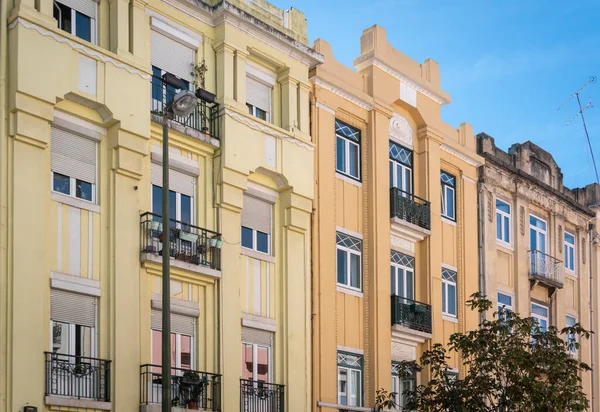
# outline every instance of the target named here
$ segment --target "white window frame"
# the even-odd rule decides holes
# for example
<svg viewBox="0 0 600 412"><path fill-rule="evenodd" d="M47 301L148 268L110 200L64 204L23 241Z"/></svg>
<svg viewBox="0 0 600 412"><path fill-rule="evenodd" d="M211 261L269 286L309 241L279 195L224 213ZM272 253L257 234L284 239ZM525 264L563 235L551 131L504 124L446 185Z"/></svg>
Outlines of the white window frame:
<svg viewBox="0 0 600 412"><path fill-rule="evenodd" d="M576 275L577 267L576 236L570 232L565 230L563 236L564 248L563 246L564 258L565 270L571 274ZM573 258L572 262L569 258L569 254L568 253L569 249L572 249L573 253ZM569 243L567 240L567 235L572 236L573 238L573 243ZM573 268L569 267L569 262L571 267Z"/></svg>
<svg viewBox="0 0 600 412"><path fill-rule="evenodd" d="M71 29L70 34L81 39L85 41L87 40L82 39L76 35L76 14L78 11L72 8L58 0L53 0L53 8L55 3L59 3L62 5L71 9ZM90 43L97 44L96 19L83 13L79 12L80 14L84 15L90 19ZM94 4L96 16L98 15L98 5L94 0ZM66 31L65 29L59 26L58 28L61 30ZM60 20L58 23L60 24Z"/></svg>
<svg viewBox="0 0 600 412"><path fill-rule="evenodd" d="M191 354L190 359L190 370L195 370L196 368L195 363L196 359L195 350L196 346L195 337L193 336L183 334L174 332L170 333L175 335L175 367L181 369L181 336L186 336L190 337L191 345L190 350ZM150 353L153 354L153 345L152 332L155 331L161 333L163 333L155 329L151 329L150 344L151 344Z"/></svg>
<svg viewBox="0 0 600 412"><path fill-rule="evenodd" d="M268 379L266 383L272 382L273 365L272 352L272 348L268 346L242 340L242 352L245 348L243 347L246 345L252 345L253 366L252 377L251 381L257 381L258 355L258 348L267 349L268 353Z"/></svg>
<svg viewBox="0 0 600 412"><path fill-rule="evenodd" d="M444 279L442 273L442 294L446 296L445 302L442 306L442 315L453 318L457 318L458 312L458 298L457 281L452 281L448 279ZM454 298L455 306L455 314L449 313L449 299L448 286L450 285L454 286L455 300ZM455 273L456 278L458 278L458 272L451 269L446 268L442 268L442 270L447 270Z"/></svg>
<svg viewBox="0 0 600 412"><path fill-rule="evenodd" d="M340 245L336 243L336 283L341 287L357 291L362 293L363 279L362 256L362 250L359 252L353 249ZM338 264L337 259L337 251L339 250L346 252L346 266L347 270L346 274L347 284L339 283L338 276L337 268ZM350 281L351 275L351 254L358 256L359 260L359 274L358 278L360 284L358 288L350 285ZM341 232L338 232L344 236L354 237ZM362 246L362 239L361 241L361 248Z"/></svg>
<svg viewBox="0 0 600 412"><path fill-rule="evenodd" d="M51 192L56 193L60 195L72 197L80 201L92 204L97 204L97 194L96 185L89 182L82 181L91 185L92 196L92 200L87 200L76 196L76 181L80 180L51 170ZM69 194L54 190L54 177L55 173L59 175L69 177ZM97 178L97 156L97 145L96 148L96 180Z"/></svg>
<svg viewBox="0 0 600 412"><path fill-rule="evenodd" d="M344 165L344 170L337 169L337 159L336 162L336 170L337 172L356 180L360 180L361 154L361 148L360 144L352 141L346 137L338 134L336 134L336 156L337 154L337 139L341 139L344 145L345 160ZM358 175L356 177L350 173L350 145L353 145L357 147L357 154L358 152L356 170Z"/></svg>
<svg viewBox="0 0 600 412"><path fill-rule="evenodd" d="M415 294L415 273L414 269L408 266L392 262L391 266L394 270L394 275L395 279L396 291L392 290L392 295L396 295L402 298L414 300ZM398 290L399 282L398 283L399 277L398 273L399 269L404 271L403 284L405 295L408 290L407 283L407 271L412 275L412 286L411 293L412 297L402 296L400 295Z"/></svg>
<svg viewBox="0 0 600 412"><path fill-rule="evenodd" d="M574 319L574 324L578 323L578 318L576 315L570 314L566 314L565 317L565 327L568 326L574 326L572 325L568 325L567 319L570 318ZM578 353L578 349L574 349L572 350L568 350L568 352L574 355ZM569 336L568 333L565 337L565 344L569 344ZM572 335L572 337L570 337L576 341L574 342L578 342L578 338L577 335Z"/></svg>
<svg viewBox="0 0 600 412"><path fill-rule="evenodd" d="M240 244L242 248L266 255L271 255L271 234L263 232L261 232L255 229L250 228L246 226L241 226L243 231L244 228L252 231L252 239L253 245L252 243L252 248L247 247ZM262 251L257 249L257 238L258 232L263 233L267 235L267 252Z"/></svg>
<svg viewBox="0 0 600 412"><path fill-rule="evenodd" d="M246 103L247 107L251 110L250 111L251 116L255 117L261 120L262 120L257 114L257 109L264 111L266 114L265 118L266 117L265 121L269 123L271 123L271 114L270 112L263 109L257 107L249 103ZM272 105L271 98L272 93L272 89L271 88L271 92L269 95L269 105Z"/></svg>
<svg viewBox="0 0 600 412"><path fill-rule="evenodd" d="M395 402L397 406L404 407L403 403L407 400L404 397L404 391L402 387L404 382L410 382L411 389L410 387L411 392L415 389L415 378L406 379L408 378L400 378L400 375L392 374L392 392L394 392L394 385L397 391L393 397Z"/></svg>
<svg viewBox="0 0 600 412"><path fill-rule="evenodd" d="M546 332L550 326L550 310L549 306L541 304L535 302L531 302L530 309L531 317L539 321L540 320L545 320L546 322ZM548 315L544 316L537 314L533 312L533 307L535 306L540 307L546 309Z"/></svg>
<svg viewBox="0 0 600 412"><path fill-rule="evenodd" d="M507 293L503 291L497 291L497 308L499 311L501 305L507 310L511 310L509 311L514 312L514 296L511 294ZM499 295L503 295L509 297L511 301L511 305L501 304L499 300Z"/></svg>
<svg viewBox="0 0 600 412"><path fill-rule="evenodd" d="M75 329L77 325L76 324L50 320L50 346L49 351L54 353L53 344L53 327L55 322L64 324L68 325L69 341L68 356L75 356L75 349L76 345L75 338L76 331ZM90 338L91 340L90 357L96 357L97 344L96 335L96 324L94 327L90 328L91 330Z"/></svg>
<svg viewBox="0 0 600 412"><path fill-rule="evenodd" d="M357 406L362 406L362 370L358 368L354 368L347 366L338 366L338 404L342 405L351 406L350 402L351 396L354 388L351 380L352 373L358 373L358 387L356 392ZM342 404L341 395L343 394L339 392L339 383L341 380L341 372L342 370L346 371L346 398L349 403Z"/></svg>
<svg viewBox="0 0 600 412"><path fill-rule="evenodd" d="M532 217L539 221L544 222L546 226L545 230L532 225L530 220L529 223L529 233L530 235L529 246L531 250L531 231L536 232L536 238L537 250L547 255L548 245L548 224L546 220L530 212L530 219ZM540 233L544 235L544 250L539 249L539 237Z"/></svg>
<svg viewBox="0 0 600 412"><path fill-rule="evenodd" d="M442 182L440 176L441 196L441 216L453 222L456 222L456 214L457 212L456 207L456 183L457 179L456 176L441 169L440 174L445 173L453 177L455 182L455 185L453 186ZM448 211L449 199L451 199L452 204L453 216L448 215ZM449 191L451 195L449 197Z"/></svg>
<svg viewBox="0 0 600 412"><path fill-rule="evenodd" d="M394 159L389 159L390 164L392 168L392 181L391 183L392 187L401 190L406 193L401 193L401 195L405 196L413 193L412 183L412 179L413 169L410 167ZM398 185L398 167L400 167L402 176L401 175L402 189ZM409 181L406 181L406 171L409 171Z"/></svg>
<svg viewBox="0 0 600 412"><path fill-rule="evenodd" d="M175 205L176 215L175 220L181 222L181 198L182 194L173 190L169 190L176 194L176 207ZM190 221L189 225L195 225L195 213L194 196L190 196ZM164 187L157 185L151 183L150 197L151 195L150 203L151 207L154 203L153 192L153 186L161 187L161 191ZM156 213L153 209L151 213ZM188 195L183 195L186 196ZM168 218L168 213L167 216Z"/></svg>
<svg viewBox="0 0 600 412"><path fill-rule="evenodd" d="M512 207L510 203L503 200L504 199L496 198L496 239L498 243L506 245L511 246L512 238ZM507 213L499 209L498 208L498 202L502 203L508 207L509 212ZM505 233L505 221L508 220L508 233ZM500 231L502 233L498 233L498 220L501 220ZM508 241L506 241L505 237L508 237Z"/></svg>

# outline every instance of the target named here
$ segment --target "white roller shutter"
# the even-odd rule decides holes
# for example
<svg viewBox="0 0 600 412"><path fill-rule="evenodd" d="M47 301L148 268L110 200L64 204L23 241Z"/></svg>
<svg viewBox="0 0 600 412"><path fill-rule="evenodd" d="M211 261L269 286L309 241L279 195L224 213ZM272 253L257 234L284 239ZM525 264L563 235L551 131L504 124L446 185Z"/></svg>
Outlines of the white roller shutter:
<svg viewBox="0 0 600 412"><path fill-rule="evenodd" d="M97 3L92 0L59 0L58 2L67 6L93 19L97 19L96 18Z"/></svg>
<svg viewBox="0 0 600 412"><path fill-rule="evenodd" d="M195 336L195 331L196 319L192 317L178 314L171 313L171 333L177 333L189 336ZM151 326L153 330L162 331L162 311L152 310Z"/></svg>
<svg viewBox="0 0 600 412"><path fill-rule="evenodd" d="M241 218L242 226L250 228L271 235L271 217L272 205L265 201L246 194L245 193L243 200L243 206Z"/></svg>
<svg viewBox="0 0 600 412"><path fill-rule="evenodd" d="M261 330L247 327L242 327L242 341L246 343L251 343L269 347L273 347L273 333L266 331Z"/></svg>
<svg viewBox="0 0 600 412"><path fill-rule="evenodd" d="M51 289L51 320L54 321L84 326L91 327L96 327L96 298L92 296L84 295L56 289Z"/></svg>
<svg viewBox="0 0 600 412"><path fill-rule="evenodd" d="M151 30L151 64L154 66L190 82L193 82L193 68L195 64L195 53L196 51L154 30Z"/></svg>
<svg viewBox="0 0 600 412"><path fill-rule="evenodd" d="M261 82L247 75L246 80L247 84L246 97L247 103L259 108L269 113L271 112L271 94L272 88Z"/></svg>
<svg viewBox="0 0 600 412"><path fill-rule="evenodd" d="M192 197L194 196L194 189L195 177L172 169L170 169L169 176L169 187L170 191L173 191ZM162 171L162 166L152 162L151 167L151 180L152 184L162 187L163 186Z"/></svg>
<svg viewBox="0 0 600 412"><path fill-rule="evenodd" d="M71 132L53 126L51 129L51 168L54 172L85 181L85 182L96 184L96 162L97 142L80 136Z"/></svg>

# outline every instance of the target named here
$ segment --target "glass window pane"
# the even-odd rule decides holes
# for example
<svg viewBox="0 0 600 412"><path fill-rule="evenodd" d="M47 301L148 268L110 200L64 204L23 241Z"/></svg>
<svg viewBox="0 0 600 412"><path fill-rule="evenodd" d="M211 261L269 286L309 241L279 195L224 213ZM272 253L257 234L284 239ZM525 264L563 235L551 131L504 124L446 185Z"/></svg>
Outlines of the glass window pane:
<svg viewBox="0 0 600 412"><path fill-rule="evenodd" d="M538 236L539 236L538 243L538 250L545 253L546 249L546 238L545 234L541 233L539 233Z"/></svg>
<svg viewBox="0 0 600 412"><path fill-rule="evenodd" d="M411 169L407 168L404 168L404 173L405 191L412 194L412 173Z"/></svg>
<svg viewBox="0 0 600 412"><path fill-rule="evenodd" d="M269 253L269 246L268 235L265 233L257 231L257 250L264 253Z"/></svg>
<svg viewBox="0 0 600 412"><path fill-rule="evenodd" d="M57 18L59 28L69 33L73 32L72 31L71 14L72 10L69 7L57 2L54 2L54 16L56 20Z"/></svg>
<svg viewBox="0 0 600 412"><path fill-rule="evenodd" d="M267 121L267 112L264 110L257 107L255 107L255 116L265 121Z"/></svg>
<svg viewBox="0 0 600 412"><path fill-rule="evenodd" d="M162 102L163 94L163 88L162 84L161 77L162 72L160 68L153 66L152 67L152 99ZM154 106L153 109L157 109Z"/></svg>
<svg viewBox="0 0 600 412"><path fill-rule="evenodd" d="M409 299L414 300L414 285L413 280L414 276L413 272L407 271L405 271L406 285L406 292L405 290L406 295L405 296Z"/></svg>
<svg viewBox="0 0 600 412"><path fill-rule="evenodd" d="M510 206L506 203L502 201L498 200L496 200L496 208L499 210L508 214L510 213Z"/></svg>
<svg viewBox="0 0 600 412"><path fill-rule="evenodd" d="M253 247L253 230L249 228L245 227L242 227L241 232L241 246L243 247L252 249Z"/></svg>
<svg viewBox="0 0 600 412"><path fill-rule="evenodd" d="M177 348L176 335L175 333L171 333L171 360L171 365L172 367L176 367L177 357Z"/></svg>
<svg viewBox="0 0 600 412"><path fill-rule="evenodd" d="M169 218L172 220L177 220L177 206L176 199L177 201L177 196L176 192L170 190L169 195ZM170 222L171 227L172 226L176 225L175 224L174 222Z"/></svg>
<svg viewBox="0 0 600 412"><path fill-rule="evenodd" d="M442 283L442 311L444 312L448 312L447 305L447 283L443 282Z"/></svg>
<svg viewBox="0 0 600 412"><path fill-rule="evenodd" d="M339 367L338 372L338 393L339 403L343 405L348 405L347 394L347 370Z"/></svg>
<svg viewBox="0 0 600 412"><path fill-rule="evenodd" d="M151 331L152 347L152 351L151 358L152 364L157 365L162 365L162 334L160 331L152 329Z"/></svg>
<svg viewBox="0 0 600 412"><path fill-rule="evenodd" d="M575 241L574 236L568 233L565 233L565 241L570 244L573 245L574 245Z"/></svg>
<svg viewBox="0 0 600 412"><path fill-rule="evenodd" d="M496 215L496 235L497 239L502 240L503 240L502 231L502 217L498 212Z"/></svg>
<svg viewBox="0 0 600 412"><path fill-rule="evenodd" d="M398 277L398 295L402 297L406 297L405 292L406 294L405 287L405 277L404 270L400 268L397 269Z"/></svg>
<svg viewBox="0 0 600 412"><path fill-rule="evenodd" d="M510 220L507 216L503 218L504 222L504 241L508 243L510 243L510 227L509 229L510 224Z"/></svg>
<svg viewBox="0 0 600 412"><path fill-rule="evenodd" d="M181 335L181 348L180 352L181 360L181 368L186 369L192 369L191 360L191 356L192 338L189 336Z"/></svg>
<svg viewBox="0 0 600 412"><path fill-rule="evenodd" d="M569 261L569 269L574 270L574 248L569 248L569 255L568 253Z"/></svg>
<svg viewBox="0 0 600 412"><path fill-rule="evenodd" d="M339 249L337 251L337 282L344 285L348 284L347 279L347 252Z"/></svg>
<svg viewBox="0 0 600 412"><path fill-rule="evenodd" d="M268 371L269 373L269 353L268 348L259 346L257 349L257 380L268 382L269 380Z"/></svg>
<svg viewBox="0 0 600 412"><path fill-rule="evenodd" d="M392 295L397 295L396 282L396 268L393 266L390 267L391 288L390 290Z"/></svg>
<svg viewBox="0 0 600 412"><path fill-rule="evenodd" d="M350 388L351 392L350 401L350 406L360 406L360 372L355 370L351 370L351 384Z"/></svg>
<svg viewBox="0 0 600 412"><path fill-rule="evenodd" d="M191 224L191 197L183 194L180 196L181 206L181 215L180 220L181 222Z"/></svg>
<svg viewBox="0 0 600 412"><path fill-rule="evenodd" d="M456 315L456 286L454 285L450 285L449 283L448 288L448 313L453 314L451 315Z"/></svg>
<svg viewBox="0 0 600 412"><path fill-rule="evenodd" d="M87 201L91 201L93 200L92 193L93 189L93 185L90 183L80 180L76 180L76 197Z"/></svg>
<svg viewBox="0 0 600 412"><path fill-rule="evenodd" d="M498 301L499 305L513 306L512 305L512 297L509 295L507 295L502 293L498 293Z"/></svg>
<svg viewBox="0 0 600 412"><path fill-rule="evenodd" d="M349 174L354 177L358 178L359 174L359 149L357 145L353 144L349 144Z"/></svg>
<svg viewBox="0 0 600 412"><path fill-rule="evenodd" d="M395 187L394 176L394 162L390 161L389 162L389 182L390 188Z"/></svg>
<svg viewBox="0 0 600 412"><path fill-rule="evenodd" d="M351 253L350 258L350 265L351 265L350 269L351 279L350 286L357 288L361 288L360 275L361 271L360 270L360 256Z"/></svg>
<svg viewBox="0 0 600 412"><path fill-rule="evenodd" d="M76 11L76 36L91 43L91 18Z"/></svg>
<svg viewBox="0 0 600 412"><path fill-rule="evenodd" d="M454 192L451 188L447 187L446 190L448 192L446 196L447 200L447 216L450 218L454 219L455 216L454 211L454 200L455 202L454 196Z"/></svg>
<svg viewBox="0 0 600 412"><path fill-rule="evenodd" d="M566 326L574 326L577 322L576 318L575 318L571 316L566 316Z"/></svg>
<svg viewBox="0 0 600 412"><path fill-rule="evenodd" d="M403 191L406 191L405 180L404 182L403 175L403 169L401 165L397 163L396 166L397 185L396 186Z"/></svg>
<svg viewBox="0 0 600 412"><path fill-rule="evenodd" d="M152 185L152 213L161 216L162 214L162 187L156 186L157 185Z"/></svg>
<svg viewBox="0 0 600 412"><path fill-rule="evenodd" d="M92 328L84 326L76 325L75 328L75 355L77 356L92 357Z"/></svg>
<svg viewBox="0 0 600 412"><path fill-rule="evenodd" d="M530 229L530 250L535 251L533 250L537 250L537 233L534 229Z"/></svg>
<svg viewBox="0 0 600 412"><path fill-rule="evenodd" d="M337 136L336 141L336 169L341 172L346 173L345 166L346 159L345 154L345 140Z"/></svg>
<svg viewBox="0 0 600 412"><path fill-rule="evenodd" d="M548 317L548 308L540 305L534 304L532 304L531 307L531 311L534 315L535 314L545 317Z"/></svg>
<svg viewBox="0 0 600 412"><path fill-rule="evenodd" d="M242 379L253 379L253 346L250 344L242 344Z"/></svg>
<svg viewBox="0 0 600 412"><path fill-rule="evenodd" d="M70 178L67 176L54 172L53 175L53 189L54 191L68 195L70 195Z"/></svg>
<svg viewBox="0 0 600 412"><path fill-rule="evenodd" d="M52 338L52 348L54 352L67 355L70 354L69 349L69 324L54 321L53 323Z"/></svg>

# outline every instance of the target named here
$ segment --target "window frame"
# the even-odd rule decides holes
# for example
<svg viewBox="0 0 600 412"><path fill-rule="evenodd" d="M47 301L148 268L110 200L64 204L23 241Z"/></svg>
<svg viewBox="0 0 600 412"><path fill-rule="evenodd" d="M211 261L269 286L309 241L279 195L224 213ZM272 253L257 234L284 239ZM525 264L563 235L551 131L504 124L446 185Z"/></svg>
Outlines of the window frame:
<svg viewBox="0 0 600 412"><path fill-rule="evenodd" d="M259 344L242 340L242 351L244 351L246 345L252 346L253 366L252 377L251 381L268 383L272 382L273 364L272 352L272 348L263 344ZM258 361L257 363L258 355L258 349L259 347L264 349L265 348L267 349L268 355L267 359L268 363L267 381L260 381L257 379L257 375ZM242 364L242 368L244 367ZM242 356L243 359L243 353Z"/></svg>
<svg viewBox="0 0 600 412"><path fill-rule="evenodd" d="M273 78L273 83L269 82L262 78L257 75L259 70L253 66L248 65L246 69L246 83L248 78L250 78L255 81L267 87L269 91L268 94L268 108L264 109L256 106L248 102L246 96L246 106L248 107L250 115L256 118L271 124L273 123L272 119L273 105L273 96L275 85L275 81ZM256 109L260 110L266 113L265 120L256 115ZM249 68L253 73L248 73Z"/></svg>
<svg viewBox="0 0 600 412"><path fill-rule="evenodd" d="M97 197L96 184L95 184L71 177L51 170L51 192L64 196L68 196L81 201L91 204L97 204ZM76 196L77 186L77 180L91 185L92 200L89 200ZM60 191L54 190L54 180L55 174L69 178L69 194ZM97 167L97 161L96 163L96 169ZM97 169L96 171L96 177L97 175ZM97 152L96 157L97 159Z"/></svg>
<svg viewBox="0 0 600 412"><path fill-rule="evenodd" d="M456 319L458 315L458 293L457 288L458 272L448 268L442 267L442 315ZM454 303L455 301L454 309L455 313L453 314L449 312L449 301L448 297L449 295L448 291L450 286L454 286ZM454 281L444 278L444 271L453 273L455 277Z"/></svg>
<svg viewBox="0 0 600 412"><path fill-rule="evenodd" d="M363 281L362 254L362 239L357 238L339 231L336 231L336 284L341 287L359 292L362 292ZM345 284L339 282L338 275L338 250L341 250L346 253L346 269L347 267L346 275L347 283ZM358 269L359 271L358 275L359 287L351 286L351 255L358 256L359 262ZM339 235L353 239L359 244L360 252L356 250L343 245L340 245L337 239L338 235Z"/></svg>
<svg viewBox="0 0 600 412"><path fill-rule="evenodd" d="M538 321L538 325L540 325L539 320L545 320L546 322L546 326L545 330L543 330L539 329L543 332L547 331L550 326L550 309L549 305L547 305L535 302L531 302L530 305L530 313L531 317ZM544 308L547 312L547 316L545 316L534 313L533 308L534 306L541 307L539 308Z"/></svg>
<svg viewBox="0 0 600 412"><path fill-rule="evenodd" d="M532 231L536 232L536 248L535 250L545 254L547 254L548 246L548 236L549 238L548 224L547 220L540 217L530 212L529 217L529 247L532 252L534 251L531 245L531 233ZM546 229L541 229L536 226L532 226L531 221L532 217L537 220L542 222L546 225ZM544 250L540 250L538 243L540 233L544 235Z"/></svg>
<svg viewBox="0 0 600 412"><path fill-rule="evenodd" d="M168 191L175 193L176 197L175 211L176 213L175 220L184 224L195 225L195 218L194 196L189 196L173 190ZM183 222L181 218L181 210L182 212L181 203L181 196L185 196L190 198L190 222ZM161 193L164 187L151 183L150 197L151 196L150 203L152 210L152 214L159 214L155 212L153 207L154 203L154 188L155 186L161 189ZM177 223L178 228L181 228L179 223ZM161 212L160 216L164 215ZM161 206L162 209L162 203Z"/></svg>
<svg viewBox="0 0 600 412"><path fill-rule="evenodd" d="M415 301L415 291L416 287L415 282L415 261L414 257L400 253L401 252L391 251L390 274L391 278L390 281L396 286L395 291L390 283L390 291L392 296L395 295L405 299ZM411 296L401 296L398 291L399 281L398 283L399 271L400 270L404 271L403 282L403 287L405 294ZM410 273L412 277L412 288L410 288L410 293L407 293L408 289L407 284L408 277L406 273ZM397 258L404 258L406 262L398 262L394 261L394 256L401 255Z"/></svg>
<svg viewBox="0 0 600 412"><path fill-rule="evenodd" d="M175 368L184 369L181 365L181 336L185 336L190 338L190 370L195 370L196 368L195 364L196 360L196 356L195 352L196 348L195 336L188 335L175 332L171 332L170 335L175 335ZM152 357L153 353L154 345L153 332L156 332L162 336L162 331L155 329L151 328L151 333L150 342L151 346L150 351ZM160 361L157 365L161 365ZM173 350L173 346L171 349ZM162 346L162 339L161 344Z"/></svg>
<svg viewBox="0 0 600 412"><path fill-rule="evenodd" d="M63 322L50 319L50 347L49 351L54 353L53 342L53 327L55 323L59 323L65 325L67 325L68 329L69 338L68 343L68 356L76 356L76 344L77 346L76 337L76 330L77 326L81 327L83 328L87 326L70 323ZM97 327L97 318L95 327L90 327L90 355L89 357L93 358L97 356L97 335L96 331ZM84 357L84 355L78 355Z"/></svg>
<svg viewBox="0 0 600 412"><path fill-rule="evenodd" d="M338 360L337 365L337 397L339 405L350 406L355 406L362 407L364 403L364 394L363 396L364 388L363 363L363 355L339 351L338 350L337 355ZM356 394L356 397L358 405L351 405L349 401L353 392L354 386L352 383L352 373L358 373L358 386ZM342 370L346 371L346 404L342 403L341 397L342 393L340 392L341 372ZM359 365L351 365L347 363L342 363L340 360L340 355L354 357Z"/></svg>
<svg viewBox="0 0 600 412"><path fill-rule="evenodd" d="M576 236L572 233L564 229L563 236L563 246L564 260L565 270L572 275L576 275L577 269L577 263ZM571 236L573 239L573 243L567 242L567 236ZM572 259L568 259L569 255L568 252L570 248L572 251ZM572 267L567 266L569 262Z"/></svg>
<svg viewBox="0 0 600 412"><path fill-rule="evenodd" d="M578 323L578 318L576 315L570 314L566 314L565 317L565 327L569 326L573 326ZM567 346L572 339L574 342L578 342L578 336L574 334L573 335L567 334L565 336L565 343ZM578 351L575 347L573 350L566 350L570 353L574 355L578 353ZM567 320L570 318L574 320L574 321L573 325L569 325Z"/></svg>
<svg viewBox="0 0 600 412"><path fill-rule="evenodd" d="M441 169L440 174L441 196L441 217L447 219L453 222L456 222L456 176ZM453 216L449 215L447 211L448 211L449 200L447 193L449 191L451 191L451 197ZM454 180L454 185L450 185L450 184L442 180L442 173L450 177Z"/></svg>
<svg viewBox="0 0 600 412"><path fill-rule="evenodd" d="M336 128L335 133L336 138L335 141L335 164L336 172L342 175L359 182L362 182L362 172L361 168L362 162L361 155L362 157L362 142L360 129L352 126L336 118L335 121ZM357 150L357 162L356 166L357 176L353 176L350 172L350 144L356 146ZM338 169L337 152L337 145L338 139L342 141L344 146L344 170ZM356 132L356 140L354 140L350 137L338 132L338 124L349 128Z"/></svg>
<svg viewBox="0 0 600 412"><path fill-rule="evenodd" d="M497 242L504 245L511 246L512 244L512 205L500 198L496 198L496 238ZM507 206L509 211L508 213L498 209L498 204L499 202ZM505 223L506 219L508 222L508 233L505 233ZM498 221L500 219L501 223L500 227L501 233L498 233ZM509 237L507 242L506 237Z"/></svg>
<svg viewBox="0 0 600 412"><path fill-rule="evenodd" d="M497 291L497 309L500 310L500 306L502 305L502 306L505 310L509 310L514 313L514 306L513 299L514 301L514 296L510 294L503 291ZM503 295L504 296L509 297L511 302L510 305L505 304L501 304L499 299L499 295Z"/></svg>
<svg viewBox="0 0 600 412"><path fill-rule="evenodd" d="M391 140L389 141L389 154L390 180L390 188L396 188L401 191L401 195L405 196L408 194L413 194L414 188L414 152L411 150ZM409 157L406 163L405 163L392 156L392 150L393 146L397 146L401 150L408 152ZM402 172L401 181L403 185L407 185L408 188L404 187L402 188L398 186L398 168L399 166ZM406 181L406 171L409 171L410 177L409 181Z"/></svg>
<svg viewBox="0 0 600 412"><path fill-rule="evenodd" d="M57 0L53 0L53 12L55 7L59 9L59 13L63 12L56 6L56 2L65 7L69 8L71 12L71 25L70 32L61 27L61 21L57 19L57 27L61 30L66 32L84 41L89 41L81 37L77 36L77 31L76 18L78 13L90 19L90 38L89 42L93 44L97 44L97 38L96 19L86 14L80 12ZM96 16L98 15L98 5L94 0L94 4Z"/></svg>
<svg viewBox="0 0 600 412"><path fill-rule="evenodd" d="M409 390L414 391L416 387L416 375L413 371L412 376L401 376L398 370L399 362L392 361L392 385L391 392L395 393L393 397L395 404L401 408L404 408L406 400L405 398L404 391L402 387L404 382L410 382L411 389ZM395 392L394 390L396 385L397 391Z"/></svg>
<svg viewBox="0 0 600 412"><path fill-rule="evenodd" d="M242 234L244 229L250 230L252 233L252 247L249 247L242 244L242 238L240 241L240 246L245 249L255 251L259 253L267 255L271 255L271 236L270 234L253 229L246 226L241 226L241 232ZM258 249L258 233L265 234L267 237L267 252Z"/></svg>

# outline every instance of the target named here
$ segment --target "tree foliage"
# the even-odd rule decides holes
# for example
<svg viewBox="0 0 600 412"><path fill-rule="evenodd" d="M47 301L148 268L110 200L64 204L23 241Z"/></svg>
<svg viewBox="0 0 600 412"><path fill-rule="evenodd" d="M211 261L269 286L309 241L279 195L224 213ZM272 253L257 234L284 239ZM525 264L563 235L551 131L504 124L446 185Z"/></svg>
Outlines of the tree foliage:
<svg viewBox="0 0 600 412"><path fill-rule="evenodd" d="M587 410L589 403L581 385L581 375L590 370L589 366L576 358L582 338L588 339L591 333L578 324L559 331L554 326L545 331L540 330L536 321L531 317L523 318L511 311L503 308L493 314L492 319L482 321L479 329L452 335L446 348L437 343L421 356L421 365L430 370L430 381L408 394L408 402L403 411L436 412L440 411L463 412L472 411L493 412L562 412ZM458 379L448 374L448 353L458 353L466 369L465 375ZM491 309L492 303L479 293L475 293L467 303L470 308L482 314ZM386 399L385 394L381 394L381 399Z"/></svg>

